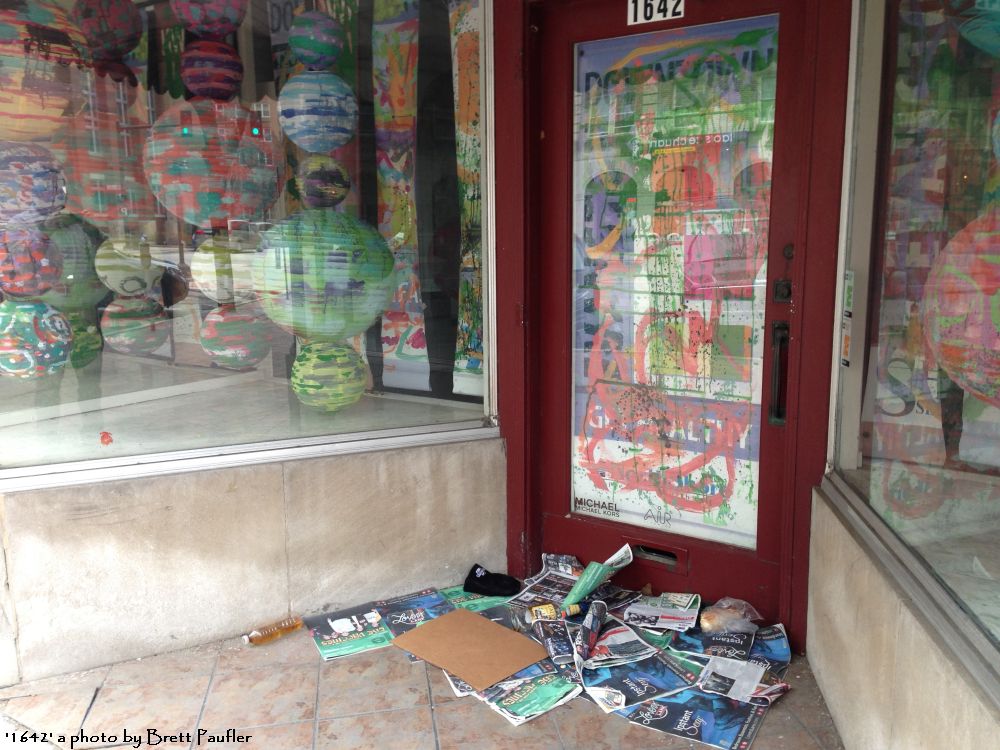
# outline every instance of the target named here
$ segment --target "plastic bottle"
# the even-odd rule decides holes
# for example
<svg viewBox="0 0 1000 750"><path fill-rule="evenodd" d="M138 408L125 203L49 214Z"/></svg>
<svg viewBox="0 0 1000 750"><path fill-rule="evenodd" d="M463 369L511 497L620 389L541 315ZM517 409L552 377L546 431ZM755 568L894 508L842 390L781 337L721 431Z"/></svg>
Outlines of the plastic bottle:
<svg viewBox="0 0 1000 750"><path fill-rule="evenodd" d="M243 636L244 643L259 645L265 644L273 641L302 628L304 623L301 617L291 617L276 623L254 630Z"/></svg>

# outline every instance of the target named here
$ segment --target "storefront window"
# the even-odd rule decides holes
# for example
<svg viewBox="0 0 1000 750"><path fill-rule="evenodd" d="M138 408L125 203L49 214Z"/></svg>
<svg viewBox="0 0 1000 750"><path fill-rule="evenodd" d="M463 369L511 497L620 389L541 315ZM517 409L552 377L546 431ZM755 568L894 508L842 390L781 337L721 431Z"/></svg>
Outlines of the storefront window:
<svg viewBox="0 0 1000 750"><path fill-rule="evenodd" d="M483 417L484 377L479 0L16 0L0 6L0 445L0 469L478 420Z"/></svg>
<svg viewBox="0 0 1000 750"><path fill-rule="evenodd" d="M842 411L840 440L857 446L858 461L842 461L845 476L993 639L1000 643L1000 112L1000 4L991 2L894 0L890 5L885 49L889 62L884 87L878 187L867 303L866 346L843 363L862 370L860 415Z"/></svg>

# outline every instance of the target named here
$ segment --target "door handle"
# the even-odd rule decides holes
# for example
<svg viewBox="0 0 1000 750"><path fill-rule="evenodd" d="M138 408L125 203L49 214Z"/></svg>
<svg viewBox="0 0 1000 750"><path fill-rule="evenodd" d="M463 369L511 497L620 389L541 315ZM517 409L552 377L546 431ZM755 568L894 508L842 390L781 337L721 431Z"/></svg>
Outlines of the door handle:
<svg viewBox="0 0 1000 750"><path fill-rule="evenodd" d="M771 388L768 421L772 425L780 426L786 423L786 408L787 372L788 362L787 349L789 341L789 324L784 321L773 321L771 329L772 337L772 355Z"/></svg>

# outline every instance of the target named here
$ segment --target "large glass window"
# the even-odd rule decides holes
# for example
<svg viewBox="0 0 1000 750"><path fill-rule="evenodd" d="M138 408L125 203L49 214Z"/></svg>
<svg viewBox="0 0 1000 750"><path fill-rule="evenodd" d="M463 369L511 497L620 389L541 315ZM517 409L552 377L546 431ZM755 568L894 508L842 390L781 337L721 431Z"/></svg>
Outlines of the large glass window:
<svg viewBox="0 0 1000 750"><path fill-rule="evenodd" d="M867 301L857 289L853 308L867 307L866 346L845 357L862 398L850 408L851 394L842 392L841 453L845 476L996 642L1000 642L1000 3L894 0L889 3L878 184Z"/></svg>
<svg viewBox="0 0 1000 750"><path fill-rule="evenodd" d="M479 420L483 417L484 371L481 191L480 0L15 0L0 9L0 468Z"/></svg>

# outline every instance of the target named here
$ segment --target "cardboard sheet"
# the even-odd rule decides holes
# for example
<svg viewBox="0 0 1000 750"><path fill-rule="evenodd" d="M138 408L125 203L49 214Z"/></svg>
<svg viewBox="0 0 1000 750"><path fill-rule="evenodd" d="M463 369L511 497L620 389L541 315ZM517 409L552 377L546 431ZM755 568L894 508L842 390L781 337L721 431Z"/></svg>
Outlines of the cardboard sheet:
<svg viewBox="0 0 1000 750"><path fill-rule="evenodd" d="M522 669L547 657L547 652L542 646L526 636L499 625L475 613L462 609L457 609L428 622L394 639L393 644L462 679L478 691L483 690Z"/></svg>

